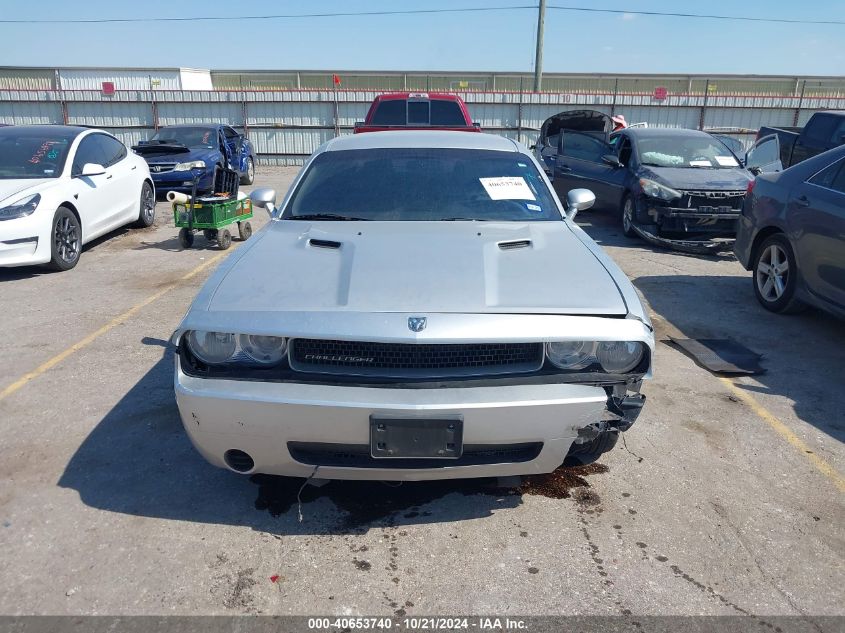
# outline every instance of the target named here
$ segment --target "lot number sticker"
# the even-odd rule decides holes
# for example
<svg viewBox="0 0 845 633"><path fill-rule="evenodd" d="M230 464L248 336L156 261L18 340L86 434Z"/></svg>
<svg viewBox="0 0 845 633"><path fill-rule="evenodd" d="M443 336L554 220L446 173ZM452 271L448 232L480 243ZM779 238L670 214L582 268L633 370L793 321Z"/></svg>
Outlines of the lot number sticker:
<svg viewBox="0 0 845 633"><path fill-rule="evenodd" d="M479 178L479 180L492 200L536 200L535 196L523 178L518 177L503 177Z"/></svg>
<svg viewBox="0 0 845 633"><path fill-rule="evenodd" d="M716 156L715 159L720 166L725 167L734 167L738 166L737 161L731 156Z"/></svg>

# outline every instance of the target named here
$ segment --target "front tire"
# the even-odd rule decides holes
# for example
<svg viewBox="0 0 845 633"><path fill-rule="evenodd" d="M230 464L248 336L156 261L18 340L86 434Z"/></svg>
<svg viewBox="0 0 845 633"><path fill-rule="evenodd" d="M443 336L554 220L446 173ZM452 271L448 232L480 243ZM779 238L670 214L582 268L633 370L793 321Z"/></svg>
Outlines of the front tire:
<svg viewBox="0 0 845 633"><path fill-rule="evenodd" d="M230 231L227 229L220 229L217 234L217 242L220 249L225 250L231 246L232 238Z"/></svg>
<svg viewBox="0 0 845 633"><path fill-rule="evenodd" d="M631 195L626 195L623 200L622 207L622 225L623 233L626 237L633 238L639 237L633 227L636 218L636 209L634 200Z"/></svg>
<svg viewBox="0 0 845 633"><path fill-rule="evenodd" d="M156 203L154 190L150 183L145 181L142 187L140 201L139 217L133 225L137 228L147 228L153 225L155 218L155 207Z"/></svg>
<svg viewBox="0 0 845 633"><path fill-rule="evenodd" d="M255 177L255 172L254 159L251 157L247 157L246 172L244 176L240 179L240 184L245 185L253 185Z"/></svg>
<svg viewBox="0 0 845 633"><path fill-rule="evenodd" d="M55 271L66 271L75 267L80 257L82 244L81 235L81 228L78 218L68 207L60 206L55 213L51 227L51 259L48 265Z"/></svg>
<svg viewBox="0 0 845 633"><path fill-rule="evenodd" d="M788 239L781 232L767 237L756 251L752 269L755 295L760 304L769 311L782 314L795 313L801 311L804 306L795 296L797 287L798 270L793 251Z"/></svg>
<svg viewBox="0 0 845 633"><path fill-rule="evenodd" d="M591 441L583 444L573 444L563 463L564 467L584 466L593 463L599 459L601 455L613 449L618 441L620 433L617 431L604 431Z"/></svg>
<svg viewBox="0 0 845 633"><path fill-rule="evenodd" d="M194 243L194 233L186 228L181 228L178 235L179 242L184 249L187 249L192 247Z"/></svg>

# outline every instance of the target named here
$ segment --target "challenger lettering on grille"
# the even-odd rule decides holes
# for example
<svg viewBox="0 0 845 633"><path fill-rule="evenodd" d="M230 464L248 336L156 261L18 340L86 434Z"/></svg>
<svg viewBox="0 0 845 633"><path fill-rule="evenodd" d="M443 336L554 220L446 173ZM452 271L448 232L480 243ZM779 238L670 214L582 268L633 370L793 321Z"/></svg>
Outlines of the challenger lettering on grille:
<svg viewBox="0 0 845 633"><path fill-rule="evenodd" d="M373 362L375 358L367 357L344 355L331 355L309 354L305 354L305 360L309 362L320 362L343 363L364 363L368 364Z"/></svg>

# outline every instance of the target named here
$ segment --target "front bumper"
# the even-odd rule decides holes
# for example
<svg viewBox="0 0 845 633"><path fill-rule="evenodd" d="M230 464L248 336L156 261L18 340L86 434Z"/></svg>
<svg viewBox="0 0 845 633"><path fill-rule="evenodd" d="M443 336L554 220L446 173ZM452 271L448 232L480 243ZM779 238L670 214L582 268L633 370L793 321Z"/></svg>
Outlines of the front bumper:
<svg viewBox="0 0 845 633"><path fill-rule="evenodd" d="M26 217L9 220L0 221L0 267L32 265L46 263L51 259L51 246L50 235L52 215L39 207L36 212Z"/></svg>
<svg viewBox="0 0 845 633"><path fill-rule="evenodd" d="M442 465L432 465L428 459L425 467L398 466L395 460L379 460L364 467L321 464L318 477L328 479L415 480L504 476L551 472L561 465L572 444L585 427L605 423L605 427L625 430L636 418L640 407L615 406L604 387L572 384L547 384L419 389L260 382L199 378L183 374L177 355L175 381L176 398L183 424L194 446L212 464L226 469L225 452L234 449L248 453L255 465L246 472L305 477L314 473L314 464L295 460L290 449L305 446L369 447L370 415L404 418L430 418L434 416L459 415L463 420L463 446L501 447L536 445L539 450L523 461L458 465L442 459Z"/></svg>
<svg viewBox="0 0 845 633"><path fill-rule="evenodd" d="M191 194L193 187L193 176L191 172L175 172L169 172L159 173L151 172L151 177L153 181L156 191L163 195L170 191L174 191ZM197 186L197 191L200 192L210 191L213 187L213 173L206 172L199 179Z"/></svg>

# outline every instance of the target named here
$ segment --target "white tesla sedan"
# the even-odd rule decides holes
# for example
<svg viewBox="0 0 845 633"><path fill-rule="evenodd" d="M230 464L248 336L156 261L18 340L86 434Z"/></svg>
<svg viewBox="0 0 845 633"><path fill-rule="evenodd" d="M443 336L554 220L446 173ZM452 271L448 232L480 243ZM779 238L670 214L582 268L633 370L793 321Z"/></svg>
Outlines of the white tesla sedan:
<svg viewBox="0 0 845 633"><path fill-rule="evenodd" d="M77 264L84 244L123 225L133 223L143 228L153 224L155 211L155 194L147 163L139 156L129 151L123 143L104 131L79 127L50 125L12 126L0 128L0 266L47 264L57 270L68 270Z"/></svg>
<svg viewBox="0 0 845 633"><path fill-rule="evenodd" d="M428 131L389 131L336 138L317 151L294 182L278 213L272 208L272 190L253 192L253 201L274 211L271 223L223 263L200 292L177 331L175 390L183 423L193 443L211 463L238 472L343 479L409 480L549 473L561 465L589 463L614 446L620 433L631 427L643 406L642 381L650 377L654 335L649 319L631 283L607 255L572 221L576 211L589 207L596 197L584 189L569 191L565 210L539 165L522 145L494 135Z"/></svg>

